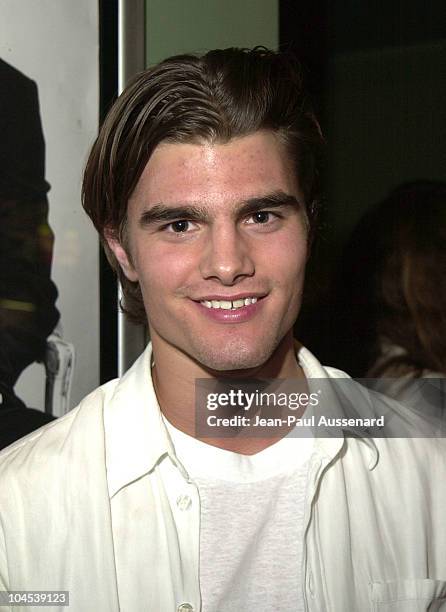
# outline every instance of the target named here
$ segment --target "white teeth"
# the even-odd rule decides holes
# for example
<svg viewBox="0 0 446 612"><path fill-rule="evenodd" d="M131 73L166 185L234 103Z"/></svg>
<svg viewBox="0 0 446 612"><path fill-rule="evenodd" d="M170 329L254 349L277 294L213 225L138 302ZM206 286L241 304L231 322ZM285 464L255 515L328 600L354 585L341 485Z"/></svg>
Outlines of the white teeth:
<svg viewBox="0 0 446 612"><path fill-rule="evenodd" d="M224 300L205 300L201 301L202 305L208 308L220 309L229 310L234 310L246 306L257 303L257 297L252 298L239 299L234 301Z"/></svg>

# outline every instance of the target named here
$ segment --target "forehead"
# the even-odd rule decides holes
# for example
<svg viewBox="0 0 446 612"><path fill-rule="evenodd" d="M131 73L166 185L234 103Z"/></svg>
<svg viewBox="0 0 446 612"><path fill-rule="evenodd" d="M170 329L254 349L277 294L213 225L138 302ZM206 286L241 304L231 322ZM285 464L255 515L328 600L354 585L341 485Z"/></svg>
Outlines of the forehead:
<svg viewBox="0 0 446 612"><path fill-rule="evenodd" d="M238 202L246 199L281 190L301 198L301 194L288 156L284 145L273 132L261 132L233 139L227 143L162 143L155 149L144 170L129 203L129 208L140 205L147 206L159 204L179 204L198 203L215 205Z"/></svg>

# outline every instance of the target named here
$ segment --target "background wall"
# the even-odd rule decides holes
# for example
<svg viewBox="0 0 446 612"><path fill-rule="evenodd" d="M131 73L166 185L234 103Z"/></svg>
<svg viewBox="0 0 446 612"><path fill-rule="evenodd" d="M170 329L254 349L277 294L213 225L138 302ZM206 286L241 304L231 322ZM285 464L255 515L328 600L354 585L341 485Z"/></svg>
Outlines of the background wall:
<svg viewBox="0 0 446 612"><path fill-rule="evenodd" d="M343 242L364 210L387 195L392 188L405 181L419 179L446 180L446 150L444 138L446 127L446 40L432 43L420 43L396 48L388 47L338 54L331 60L327 98L330 155L330 199L334 206L328 208L328 216L338 243Z"/></svg>
<svg viewBox="0 0 446 612"><path fill-rule="evenodd" d="M80 181L88 149L97 131L99 94L98 45L98 4L89 0L41 0L37 2L18 2L14 0L2 0L0 7L0 57L37 83L42 124L46 145L46 179L51 186L49 193L49 221L55 235L52 277L59 290L58 306L65 339L75 344L76 358L71 403L72 407L99 383L98 292L98 243L95 231L80 206ZM34 364L23 373L16 387L17 394L30 406L44 409L44 370L42 365Z"/></svg>
<svg viewBox="0 0 446 612"><path fill-rule="evenodd" d="M275 49L279 43L279 15L278 0L153 0L146 1L147 42L147 65L153 64L173 54L188 52L198 52L216 48L223 48L232 46L251 47L257 45L262 45Z"/></svg>

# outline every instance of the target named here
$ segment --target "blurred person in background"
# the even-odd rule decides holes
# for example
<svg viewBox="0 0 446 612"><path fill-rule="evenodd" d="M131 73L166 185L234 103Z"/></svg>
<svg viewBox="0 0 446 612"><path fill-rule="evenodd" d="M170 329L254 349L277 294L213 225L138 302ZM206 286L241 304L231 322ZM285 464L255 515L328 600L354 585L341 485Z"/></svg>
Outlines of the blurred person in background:
<svg viewBox="0 0 446 612"><path fill-rule="evenodd" d="M388 197L368 211L360 220L351 236L343 253L335 318L343 323L337 327L341 352L339 365L357 376L382 377L399 377L446 376L446 183L430 181L416 181L401 185L391 192Z"/></svg>
<svg viewBox="0 0 446 612"><path fill-rule="evenodd" d="M55 306L58 291L50 278L54 234L48 224L48 206L47 193L50 187L44 178L45 146L40 117L37 87L35 83L13 67L0 59L0 308L0 448L5 447L17 439L52 420L52 416L26 406L14 393L14 387L22 371L33 362L44 360L46 340L59 319L59 313Z"/></svg>
<svg viewBox="0 0 446 612"><path fill-rule="evenodd" d="M338 364L356 375L378 380L367 382L376 389L429 416L442 419L446 408L446 183L422 180L401 185L392 191L389 196L368 211L358 223L344 251L341 268L341 278L337 285L341 292L335 311L335 320L343 323L333 327L339 335L337 345L340 350Z"/></svg>

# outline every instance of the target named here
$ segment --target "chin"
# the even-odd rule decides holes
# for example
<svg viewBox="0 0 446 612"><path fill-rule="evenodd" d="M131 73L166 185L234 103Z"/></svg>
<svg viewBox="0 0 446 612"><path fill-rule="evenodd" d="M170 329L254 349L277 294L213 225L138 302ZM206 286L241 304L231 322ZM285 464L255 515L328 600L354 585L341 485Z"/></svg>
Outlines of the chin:
<svg viewBox="0 0 446 612"><path fill-rule="evenodd" d="M229 372L234 371L247 370L261 366L270 358L275 349L274 345L267 346L262 342L262 346L248 347L235 342L223 347L219 347L213 350L209 347L201 347L201 350L196 350L195 358L201 365L210 370L218 372Z"/></svg>

